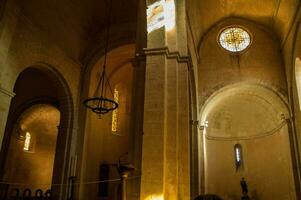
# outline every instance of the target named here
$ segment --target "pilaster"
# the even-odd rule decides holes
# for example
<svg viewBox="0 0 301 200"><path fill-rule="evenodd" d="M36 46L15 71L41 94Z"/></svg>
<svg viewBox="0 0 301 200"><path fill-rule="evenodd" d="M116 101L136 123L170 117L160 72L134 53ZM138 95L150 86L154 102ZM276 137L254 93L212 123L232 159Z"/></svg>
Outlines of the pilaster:
<svg viewBox="0 0 301 200"><path fill-rule="evenodd" d="M0 147L1 149L6 124L9 111L10 105L12 99L15 95L16 94L12 92L3 88L0 85Z"/></svg>
<svg viewBox="0 0 301 200"><path fill-rule="evenodd" d="M145 85L144 117L143 132L142 159L141 200L148 200L153 199L164 200L190 199L190 139L189 88L189 57L187 54L187 44L185 22L185 0L180 0L176 1L170 0L161 1L165 19L169 19L169 24L158 28L148 33L147 42L147 48L143 49L143 54L146 58ZM148 0L146 5L150 6L160 1ZM173 23L170 19L178 19Z"/></svg>

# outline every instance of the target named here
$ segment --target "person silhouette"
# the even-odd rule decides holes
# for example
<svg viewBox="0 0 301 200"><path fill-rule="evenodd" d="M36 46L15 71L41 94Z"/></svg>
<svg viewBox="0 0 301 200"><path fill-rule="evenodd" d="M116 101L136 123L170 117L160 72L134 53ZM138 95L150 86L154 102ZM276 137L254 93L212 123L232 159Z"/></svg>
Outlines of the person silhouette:
<svg viewBox="0 0 301 200"><path fill-rule="evenodd" d="M247 195L248 193L248 187L246 182L244 178L242 178L240 182L240 183L242 190L242 194L246 195L245 194Z"/></svg>
<svg viewBox="0 0 301 200"><path fill-rule="evenodd" d="M248 200L249 199L248 194L248 186L244 178L242 178L240 182L241 187L242 189L242 193L243 195L241 199L244 200Z"/></svg>

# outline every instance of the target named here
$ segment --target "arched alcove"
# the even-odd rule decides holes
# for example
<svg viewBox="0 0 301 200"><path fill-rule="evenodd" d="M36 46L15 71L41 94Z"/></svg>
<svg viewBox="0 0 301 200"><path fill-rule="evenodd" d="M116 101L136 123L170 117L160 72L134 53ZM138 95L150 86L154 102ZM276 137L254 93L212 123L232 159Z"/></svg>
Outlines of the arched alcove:
<svg viewBox="0 0 301 200"><path fill-rule="evenodd" d="M12 100L6 126L1 153L1 178L4 178L5 170L4 172L5 164L9 159L8 154L10 145L16 138L11 136L16 127L15 127L22 113L33 106L43 104L51 105L56 108L60 114L59 123L57 127L58 135L55 147L55 154L53 164L53 166L47 166L53 169L50 188L55 198L58 198L67 195L67 187L65 187L69 178L69 161L70 139L72 129L73 117L73 104L68 85L58 71L57 71L52 67L44 63L40 63L29 67L20 73L15 83L14 90L16 95ZM28 180L27 181L27 185L33 184ZM38 185L43 183L35 183Z"/></svg>
<svg viewBox="0 0 301 200"><path fill-rule="evenodd" d="M8 183L14 183L9 187L23 190L26 188L30 188L33 192L38 189L42 189L44 192L49 189L51 189L55 153L58 130L60 119L60 113L58 109L52 105L48 104L36 104L31 106L21 113L13 127L7 153L8 158L5 163L2 181Z"/></svg>
<svg viewBox="0 0 301 200"><path fill-rule="evenodd" d="M286 91L286 87L282 57L280 53L279 44L276 36L269 29L251 21L238 18L228 18L220 21L211 28L202 39L199 48L199 54L202 58L198 66L198 84L199 92L201 96L199 104L202 105L204 100L207 98L218 89L231 84L244 81L261 83L261 84L276 88L284 94ZM248 32L252 41L246 50L237 53L228 51L221 47L220 43L218 42L220 34L226 27L241 27Z"/></svg>
<svg viewBox="0 0 301 200"><path fill-rule="evenodd" d="M281 95L268 88L258 84L241 83L230 85L221 89L214 93L206 102L202 109L201 114L202 124L206 124L204 128L203 134L205 166L205 192L217 194L224 199L240 199L241 195L240 180L245 177L249 187L249 194L250 198L259 199L278 199L295 198L294 179L289 134L289 127L286 120L289 116L287 105ZM243 156L243 167L237 168L236 152L233 154L233 147L238 144L241 145Z"/></svg>
<svg viewBox="0 0 301 200"><path fill-rule="evenodd" d="M113 94L108 89L106 94L111 98L118 96L119 106L117 110L104 115L99 120L99 116L89 110L86 111L86 119L84 141L83 161L81 168L81 180L86 183L95 182L94 184L85 185L81 185L81 198L117 198L120 193L120 185L119 176L116 165L120 159L129 161L130 154L133 154L131 145L133 145L132 140L134 136L133 133L131 123L133 106L132 102L133 88L134 88L133 81L134 70L132 62L135 54L135 45L129 44L113 49L108 53L107 64L107 73ZM102 71L103 62L103 58L99 58L91 67L89 75L90 79L86 83L86 94L85 98L92 97L95 93L96 88ZM116 128L113 128L113 115L116 114L117 121ZM98 181L104 179L106 176L107 185L98 184ZM105 177L102 169L109 169ZM101 188L107 188L107 191L100 192ZM114 95L116 91L119 95ZM108 164L108 168L103 166ZM109 179L117 181L108 181Z"/></svg>

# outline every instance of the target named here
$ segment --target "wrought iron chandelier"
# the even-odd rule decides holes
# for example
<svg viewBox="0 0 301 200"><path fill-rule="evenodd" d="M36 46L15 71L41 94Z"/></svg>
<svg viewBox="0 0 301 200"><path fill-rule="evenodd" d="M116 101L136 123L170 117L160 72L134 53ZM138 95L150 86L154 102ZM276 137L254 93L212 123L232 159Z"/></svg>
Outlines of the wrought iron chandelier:
<svg viewBox="0 0 301 200"><path fill-rule="evenodd" d="M104 52L104 60L102 69L102 73L93 97L84 100L84 104L86 108L90 109L93 112L97 114L101 119L101 115L103 115L118 108L118 103L112 99L108 98L106 95L108 89L113 99L113 94L112 89L110 85L109 80L106 74L106 69L107 57L109 41L110 29L110 22L112 7L112 0L110 0L109 3L109 8L107 11L107 21L106 40Z"/></svg>

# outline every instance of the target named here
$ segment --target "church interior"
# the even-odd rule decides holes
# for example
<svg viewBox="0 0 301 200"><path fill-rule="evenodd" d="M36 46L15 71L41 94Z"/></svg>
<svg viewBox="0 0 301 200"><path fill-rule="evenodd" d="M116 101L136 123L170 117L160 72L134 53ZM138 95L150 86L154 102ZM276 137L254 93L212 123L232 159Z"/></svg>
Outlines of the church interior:
<svg viewBox="0 0 301 200"><path fill-rule="evenodd" d="M208 200L301 200L301 0L71 0L0 0L0 200Z"/></svg>

